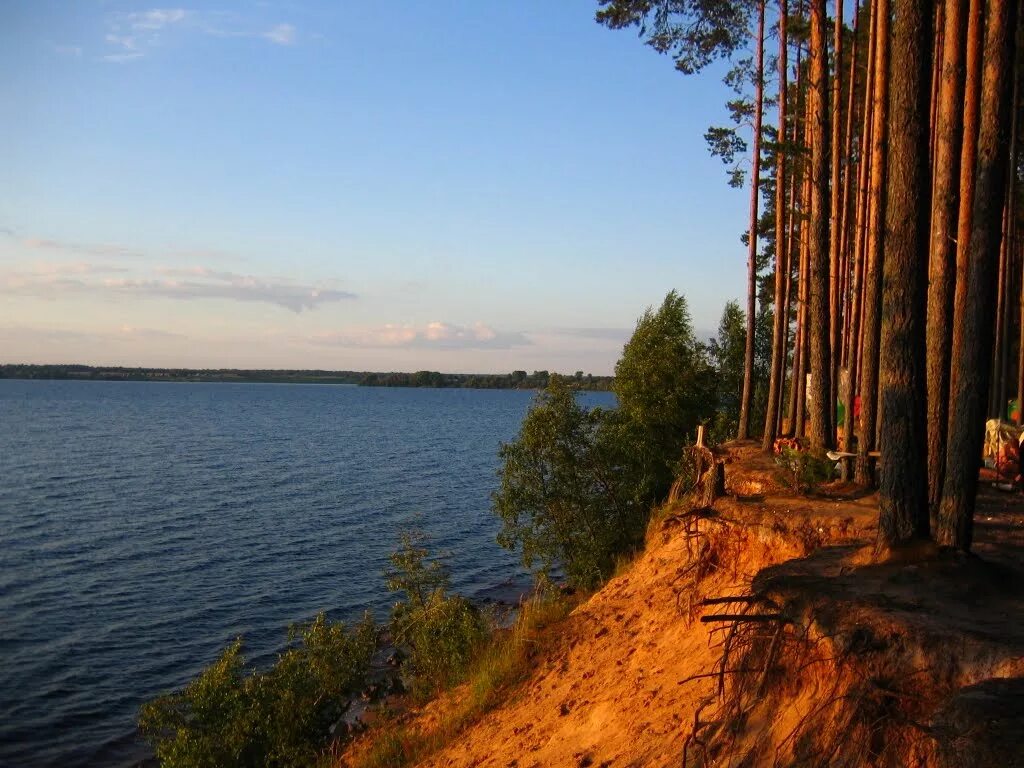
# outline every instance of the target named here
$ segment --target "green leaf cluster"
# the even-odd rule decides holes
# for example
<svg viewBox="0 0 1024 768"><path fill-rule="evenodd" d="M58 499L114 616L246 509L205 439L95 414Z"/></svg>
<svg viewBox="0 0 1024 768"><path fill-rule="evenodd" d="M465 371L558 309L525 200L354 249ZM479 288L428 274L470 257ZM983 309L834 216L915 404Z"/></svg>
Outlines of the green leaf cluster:
<svg viewBox="0 0 1024 768"><path fill-rule="evenodd" d="M309 625L293 627L289 632L290 647L280 655L276 663L266 671L246 671L241 640L237 640L213 663L181 691L166 695L144 705L140 715L140 730L152 746L161 765L167 768L220 768L224 766L278 766L285 768L312 764L331 737L332 726L340 719L350 699L363 687L377 640L378 629L369 615L351 629L343 623L331 623L321 614Z"/></svg>
<svg viewBox="0 0 1024 768"><path fill-rule="evenodd" d="M523 423L517 440L501 446L500 486L494 497L494 509L504 523L497 542L507 548L521 547L524 565L543 571L560 564L574 584L591 588L612 574L616 555L635 546L645 513L638 497L638 467L634 457L627 454L627 446L637 442L635 434L616 412L583 408L561 378L554 377L546 390L540 393Z"/></svg>
<svg viewBox="0 0 1024 768"><path fill-rule="evenodd" d="M391 567L386 574L386 584L390 591L403 593L405 599L393 605L390 627L393 643L408 654L406 667L412 675L414 688L426 692L447 688L461 681L479 650L491 634L492 622L475 606L463 597L449 592L449 575L442 562L431 558L421 534L405 532L402 536L401 546L390 556Z"/></svg>
<svg viewBox="0 0 1024 768"><path fill-rule="evenodd" d="M630 449L639 452L638 458L646 474L642 495L651 502L663 497L671 486L675 468L684 447L694 436L698 425L713 417L717 406L718 392L717 376L704 345L697 342L685 298L671 290L657 310L648 309L640 319L616 366L614 390L621 414L635 443Z"/></svg>
<svg viewBox="0 0 1024 768"><path fill-rule="evenodd" d="M652 504L668 492L685 445L700 423L712 415L717 401L715 375L704 346L697 342L684 298L670 291L659 309L644 312L617 365L614 389L619 406L612 410L583 408L561 378L554 377L546 390L538 395L515 440L500 447L499 488L493 498L493 509L503 522L498 542L508 549L520 548L525 566L543 571L560 565L571 582L586 589L595 586L612 575L617 558L640 546Z"/></svg>

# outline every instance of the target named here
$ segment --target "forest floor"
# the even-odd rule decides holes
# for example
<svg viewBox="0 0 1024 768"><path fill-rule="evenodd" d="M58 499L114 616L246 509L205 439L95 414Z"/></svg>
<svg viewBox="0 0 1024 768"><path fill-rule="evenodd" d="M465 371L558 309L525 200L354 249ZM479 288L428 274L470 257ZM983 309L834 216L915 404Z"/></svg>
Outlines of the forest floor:
<svg viewBox="0 0 1024 768"><path fill-rule="evenodd" d="M419 763L424 766L509 768L713 765L930 766L1024 766L1024 497L981 487L974 556L929 549L873 563L877 498L837 482L810 496L795 494L780 483L776 464L751 443L725 446L727 494L709 511L693 515L680 504L652 521L644 553L549 632L525 680L506 693L502 701ZM429 734L469 692L459 688L402 717L416 729ZM338 765L354 764L381 735L380 727L372 728L339 758Z"/></svg>

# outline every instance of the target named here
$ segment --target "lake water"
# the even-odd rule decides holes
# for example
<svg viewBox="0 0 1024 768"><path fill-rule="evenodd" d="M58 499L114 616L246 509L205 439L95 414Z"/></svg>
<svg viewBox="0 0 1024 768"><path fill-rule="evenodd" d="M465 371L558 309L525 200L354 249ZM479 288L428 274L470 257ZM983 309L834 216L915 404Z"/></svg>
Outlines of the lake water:
<svg viewBox="0 0 1024 768"><path fill-rule="evenodd" d="M243 635L249 660L268 661L284 642L287 625L326 610L332 618L351 619L370 609L384 620L390 603L381 573L402 529L416 515L436 550L449 552L454 588L478 599L509 593L524 579L514 556L493 544L498 525L490 510L499 442L513 438L530 403L532 393L513 391L389 389L302 385L130 383L0 380L0 766L128 766L146 753L134 730L138 709L145 700L183 685L238 635ZM586 393L584 403L612 405L610 393Z"/></svg>

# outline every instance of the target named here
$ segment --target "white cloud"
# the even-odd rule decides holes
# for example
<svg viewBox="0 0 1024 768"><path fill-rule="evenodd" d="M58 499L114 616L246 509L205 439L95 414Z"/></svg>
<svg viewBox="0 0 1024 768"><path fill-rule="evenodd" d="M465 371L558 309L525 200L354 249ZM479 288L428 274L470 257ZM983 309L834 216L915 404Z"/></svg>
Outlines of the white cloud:
<svg viewBox="0 0 1024 768"><path fill-rule="evenodd" d="M86 262L39 262L14 270L0 272L0 294L33 296L52 300L69 294L90 295L103 297L122 296L155 297L185 300L212 299L269 303L299 313L327 304L357 298L356 294L325 284L306 284L279 278L266 278L199 267L189 269L173 268L156 268L153 273L137 276L125 276L130 270L124 267Z"/></svg>
<svg viewBox="0 0 1024 768"><path fill-rule="evenodd" d="M599 341L608 341L622 343L629 339L634 329L629 328L598 327L584 327L580 328L552 328L544 332L556 336L562 336Z"/></svg>
<svg viewBox="0 0 1024 768"><path fill-rule="evenodd" d="M296 30L294 26L286 23L282 23L275 26L266 32L262 33L262 37L278 45L292 45L296 39Z"/></svg>
<svg viewBox="0 0 1024 768"><path fill-rule="evenodd" d="M125 18L130 27L135 30L148 30L152 31L159 30L166 26L184 21L190 13L184 9L177 8L175 9L152 9L140 12L134 12L126 14Z"/></svg>
<svg viewBox="0 0 1024 768"><path fill-rule="evenodd" d="M138 41L134 35L121 35L109 33L104 37L106 42L119 48L134 52L138 50Z"/></svg>
<svg viewBox="0 0 1024 768"><path fill-rule="evenodd" d="M388 324L372 327L358 327L318 334L309 338L310 342L316 345L355 348L421 348L444 349L506 349L533 344L523 332L500 332L483 323L477 323L470 326L462 326L439 321L433 321L421 326L406 324Z"/></svg>
<svg viewBox="0 0 1024 768"><path fill-rule="evenodd" d="M129 295L152 296L187 300L196 299L226 299L245 302L263 302L277 305L298 313L316 308L323 304L358 298L356 294L328 287L295 283L290 281L273 281L249 275L204 270L197 275L197 279L186 280L172 279L105 279L101 287L111 292Z"/></svg>
<svg viewBox="0 0 1024 768"><path fill-rule="evenodd" d="M259 38L276 45L289 46L296 42L298 34L296 27L290 23L280 22L268 28L234 12L189 10L182 8L154 8L149 10L113 14L109 18L104 41L113 49L99 57L102 61L121 63L141 58L163 43L163 34L177 29L181 35L187 33L223 38Z"/></svg>
<svg viewBox="0 0 1024 768"><path fill-rule="evenodd" d="M140 258L144 256L143 252L118 244L94 244L63 241L34 237L27 237L20 241L22 246L33 249L43 249L76 253L86 255L106 257L129 258Z"/></svg>
<svg viewBox="0 0 1024 768"><path fill-rule="evenodd" d="M122 63L138 59L143 57L142 52L133 52L135 53L112 54L108 54L101 57L101 60L110 63Z"/></svg>

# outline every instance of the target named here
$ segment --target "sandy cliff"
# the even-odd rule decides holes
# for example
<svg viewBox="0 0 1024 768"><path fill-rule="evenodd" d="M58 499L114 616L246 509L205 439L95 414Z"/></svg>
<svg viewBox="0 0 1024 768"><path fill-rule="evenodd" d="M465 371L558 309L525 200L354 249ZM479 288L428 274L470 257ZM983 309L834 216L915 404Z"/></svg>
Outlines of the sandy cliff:
<svg viewBox="0 0 1024 768"><path fill-rule="evenodd" d="M680 505L651 526L646 549L627 570L575 609L536 656L532 673L497 706L427 759L422 765L530 768L534 766L1024 765L1022 734L1024 650L1021 574L1024 511L1017 498L985 493L979 523L979 559L922 550L881 565L869 562L877 500L872 496L848 499L837 487L831 497L802 498L779 487L772 463L752 447L733 446L726 466L730 495L719 500L713 510L694 514ZM425 730L462 694L457 690L414 716ZM371 730L353 754L378 735Z"/></svg>

